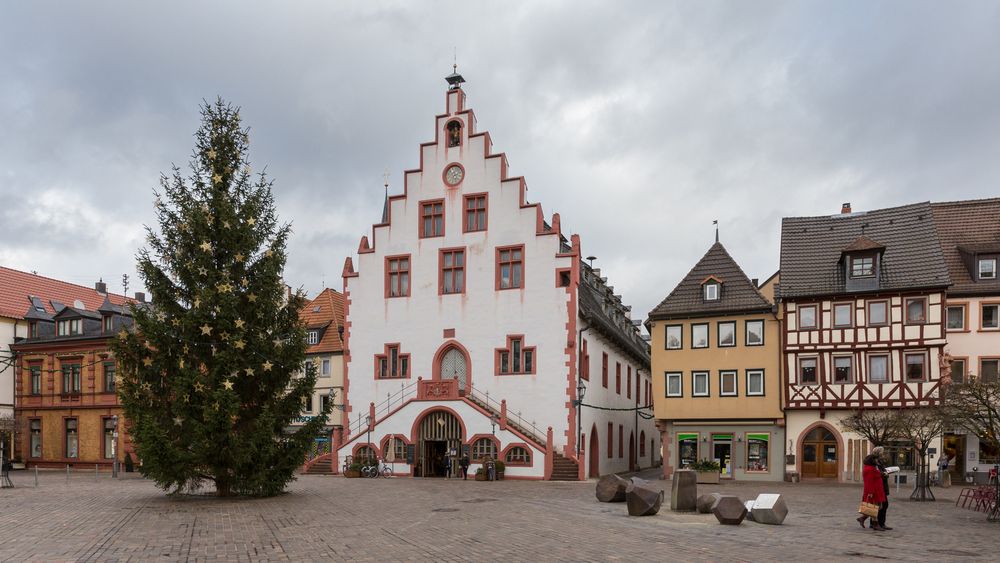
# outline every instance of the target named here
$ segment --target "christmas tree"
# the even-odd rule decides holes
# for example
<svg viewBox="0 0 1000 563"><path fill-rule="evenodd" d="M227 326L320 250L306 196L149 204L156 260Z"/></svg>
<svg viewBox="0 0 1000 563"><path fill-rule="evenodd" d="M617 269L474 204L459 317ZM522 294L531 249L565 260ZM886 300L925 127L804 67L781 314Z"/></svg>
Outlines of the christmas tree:
<svg viewBox="0 0 1000 563"><path fill-rule="evenodd" d="M253 177L248 158L249 133L242 126L238 109L220 100L204 104L188 179L176 165L170 176L161 176L161 191L155 194L159 231L147 227L148 247L139 251L137 268L152 298L150 305L132 307L136 330L119 332L113 346L122 374L119 393L143 474L163 488L176 492L195 489L212 481L218 495L270 496L281 492L304 461L307 449L325 424L330 407L292 433L288 425L299 416L304 398L313 392L317 370L305 359L306 335L298 314L306 301L300 291L290 295L282 279L290 224L279 224L274 207L271 181L262 173Z"/></svg>

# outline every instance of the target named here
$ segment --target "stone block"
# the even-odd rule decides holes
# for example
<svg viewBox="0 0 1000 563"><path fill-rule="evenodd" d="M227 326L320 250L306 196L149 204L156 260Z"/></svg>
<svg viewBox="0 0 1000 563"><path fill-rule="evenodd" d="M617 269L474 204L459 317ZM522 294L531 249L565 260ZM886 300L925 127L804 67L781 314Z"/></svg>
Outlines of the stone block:
<svg viewBox="0 0 1000 563"><path fill-rule="evenodd" d="M671 510L678 511L694 511L697 507L697 475L695 471L689 470L679 470L673 473L671 489Z"/></svg>
<svg viewBox="0 0 1000 563"><path fill-rule="evenodd" d="M712 511L716 517L720 524L731 525L739 525L746 517L748 512L743 502L737 496L721 496Z"/></svg>
<svg viewBox="0 0 1000 563"><path fill-rule="evenodd" d="M712 493L698 496L696 503L697 511L700 513L711 513L715 504L722 495L719 493Z"/></svg>
<svg viewBox="0 0 1000 563"><path fill-rule="evenodd" d="M655 515L661 507L664 496L663 490L653 486L647 481L641 479L633 478L626 488L626 500L628 512L630 516L642 516Z"/></svg>
<svg viewBox="0 0 1000 563"><path fill-rule="evenodd" d="M759 523L773 525L781 525L787 515L788 511L787 506L781 494L759 494L751 510L752 520Z"/></svg>
<svg viewBox="0 0 1000 563"><path fill-rule="evenodd" d="M748 519L752 521L753 519L752 510L754 506L755 502L755 499L752 499L745 502L745 507L747 510L747 515Z"/></svg>
<svg viewBox="0 0 1000 563"><path fill-rule="evenodd" d="M627 499L625 490L629 482L615 474L609 474L601 477L596 486L596 497L601 502L623 502Z"/></svg>

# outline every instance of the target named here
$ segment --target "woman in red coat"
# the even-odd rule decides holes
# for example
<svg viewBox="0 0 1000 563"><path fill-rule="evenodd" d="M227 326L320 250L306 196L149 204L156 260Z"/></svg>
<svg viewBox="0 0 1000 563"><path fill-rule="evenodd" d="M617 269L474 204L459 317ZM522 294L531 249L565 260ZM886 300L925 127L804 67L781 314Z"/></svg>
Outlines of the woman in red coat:
<svg viewBox="0 0 1000 563"><path fill-rule="evenodd" d="M880 458L883 448L877 447L864 459L862 472L864 486L863 490L862 501L875 504L880 506L887 501L886 494L883 482L883 475L880 466ZM875 531L884 531L887 529L880 524L876 518L871 518L870 528ZM866 526L864 521L870 517L862 514L857 520L862 527Z"/></svg>

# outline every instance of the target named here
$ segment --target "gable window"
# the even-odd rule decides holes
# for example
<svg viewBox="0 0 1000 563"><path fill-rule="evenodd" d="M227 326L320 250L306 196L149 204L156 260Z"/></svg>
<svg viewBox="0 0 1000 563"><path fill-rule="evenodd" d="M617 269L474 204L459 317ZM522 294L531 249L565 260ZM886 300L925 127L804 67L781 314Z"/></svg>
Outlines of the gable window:
<svg viewBox="0 0 1000 563"><path fill-rule="evenodd" d="M32 395L37 395L41 394L41 366L37 365L29 366L30 391Z"/></svg>
<svg viewBox="0 0 1000 563"><path fill-rule="evenodd" d="M709 324L691 324L692 338L692 348L707 348L709 345L708 335L709 329Z"/></svg>
<svg viewBox="0 0 1000 563"><path fill-rule="evenodd" d="M507 348L497 350L498 373L503 375L520 374L528 374L535 373L534 357L535 347L525 347L523 344L523 337L519 336L507 336Z"/></svg>
<svg viewBox="0 0 1000 563"><path fill-rule="evenodd" d="M853 304L849 303L839 303L834 305L834 327L848 327L852 326L852 312Z"/></svg>
<svg viewBox="0 0 1000 563"><path fill-rule="evenodd" d="M983 304L981 310L981 329L995 329L1000 328L1000 304Z"/></svg>
<svg viewBox="0 0 1000 563"><path fill-rule="evenodd" d="M665 325L665 349L672 350L681 349L683 341L683 325Z"/></svg>
<svg viewBox="0 0 1000 563"><path fill-rule="evenodd" d="M497 287L500 289L506 289L519 288L523 287L523 244L522 246L502 248L497 248Z"/></svg>
<svg viewBox="0 0 1000 563"><path fill-rule="evenodd" d="M748 320L745 324L745 346L760 346L764 345L764 320Z"/></svg>
<svg viewBox="0 0 1000 563"><path fill-rule="evenodd" d="M720 296L720 284L716 283L708 283L703 286L704 290L704 299L707 301L712 301L719 300Z"/></svg>
<svg viewBox="0 0 1000 563"><path fill-rule="evenodd" d="M765 394L764 381L764 370L746 370L746 396L762 396Z"/></svg>
<svg viewBox="0 0 1000 563"><path fill-rule="evenodd" d="M709 388L709 372L696 372L698 371L692 373L692 396L700 397L701 396L709 396L710 389Z"/></svg>
<svg viewBox="0 0 1000 563"><path fill-rule="evenodd" d="M441 250L440 265L441 271L440 286L442 294L464 293L465 289L465 267L464 250Z"/></svg>
<svg viewBox="0 0 1000 563"><path fill-rule="evenodd" d="M799 308L799 313L798 317L800 329L813 329L817 328L816 305L811 305L809 306L803 306Z"/></svg>
<svg viewBox="0 0 1000 563"><path fill-rule="evenodd" d="M308 333L308 340L307 340L309 345L314 345L318 343L318 331L310 330Z"/></svg>
<svg viewBox="0 0 1000 563"><path fill-rule="evenodd" d="M853 382L853 374L852 376L853 366L852 357L848 356L837 356L833 358L833 383L838 384L845 384Z"/></svg>
<svg viewBox="0 0 1000 563"><path fill-rule="evenodd" d="M65 364L62 366L63 384L62 390L63 394L78 394L81 390L81 364Z"/></svg>
<svg viewBox="0 0 1000 563"><path fill-rule="evenodd" d="M682 373L678 372L666 372L665 377L666 382L665 389L665 393L666 397L681 397L683 394L682 377Z"/></svg>
<svg viewBox="0 0 1000 563"><path fill-rule="evenodd" d="M604 388L608 388L609 383L608 362L608 355L606 352L602 354L602 384Z"/></svg>
<svg viewBox="0 0 1000 563"><path fill-rule="evenodd" d="M29 424L30 430L30 457L34 458L38 458L42 457L42 421L39 419L31 419Z"/></svg>
<svg viewBox="0 0 1000 563"><path fill-rule="evenodd" d="M621 395L622 373L621 366L620 362L616 362L616 394Z"/></svg>
<svg viewBox="0 0 1000 563"><path fill-rule="evenodd" d="M868 381L872 383L885 383L889 381L889 356L880 354L878 355L868 355Z"/></svg>
<svg viewBox="0 0 1000 563"><path fill-rule="evenodd" d="M868 303L868 326L877 326L886 325L888 322L888 301L872 301Z"/></svg>
<svg viewBox="0 0 1000 563"><path fill-rule="evenodd" d="M385 353L380 355L376 355L376 378L380 379L399 378L409 378L409 372L410 354L406 354L400 353L400 348L398 344L385 345Z"/></svg>
<svg viewBox="0 0 1000 563"><path fill-rule="evenodd" d="M410 295L410 261L409 256L402 256L398 257L386 257L386 297L406 297Z"/></svg>
<svg viewBox="0 0 1000 563"><path fill-rule="evenodd" d="M67 418L65 421L65 454L67 458L75 458L79 457L78 419L74 418Z"/></svg>
<svg viewBox="0 0 1000 563"><path fill-rule="evenodd" d="M906 381L921 381L925 379L926 375L926 357L924 353L911 353L907 354L904 354L905 357Z"/></svg>
<svg viewBox="0 0 1000 563"><path fill-rule="evenodd" d="M906 299L906 323L911 324L921 324L926 322L926 311L927 303L925 299L921 298Z"/></svg>
<svg viewBox="0 0 1000 563"><path fill-rule="evenodd" d="M470 232L483 231L487 230L487 218L488 196L485 194L472 194L464 196L465 212L464 232Z"/></svg>
<svg viewBox="0 0 1000 563"><path fill-rule="evenodd" d="M720 396L737 396L738 392L737 385L737 371L720 371Z"/></svg>
<svg viewBox="0 0 1000 563"><path fill-rule="evenodd" d="M509 465L531 465L531 456L529 450L521 446L514 446L509 449L505 455L505 463Z"/></svg>
<svg viewBox="0 0 1000 563"><path fill-rule="evenodd" d="M851 277L866 277L874 275L874 258L869 256L870 257L855 257L851 259Z"/></svg>
<svg viewBox="0 0 1000 563"><path fill-rule="evenodd" d="M68 320L62 320L58 322L57 332L58 336L69 336L81 334L82 319L70 319Z"/></svg>
<svg viewBox="0 0 1000 563"><path fill-rule="evenodd" d="M992 358L980 360L980 377L983 382L997 382L1000 378L1000 359Z"/></svg>
<svg viewBox="0 0 1000 563"><path fill-rule="evenodd" d="M817 374L817 358L801 358L799 361L799 383L805 385L813 385L818 383Z"/></svg>
<svg viewBox="0 0 1000 563"><path fill-rule="evenodd" d="M967 374L966 369L966 359L953 359L950 365L952 381L955 384L961 384L965 383Z"/></svg>
<svg viewBox="0 0 1000 563"><path fill-rule="evenodd" d="M997 279L997 258L991 258L989 259L979 259L978 264L978 269L979 279Z"/></svg>
<svg viewBox="0 0 1000 563"><path fill-rule="evenodd" d="M116 366L114 362L110 361L103 362L103 375L104 391L107 392L112 393L116 392Z"/></svg>
<svg viewBox="0 0 1000 563"><path fill-rule="evenodd" d="M947 320L946 325L947 330L952 330L961 331L965 330L966 318L966 305L949 305L946 309Z"/></svg>
<svg viewBox="0 0 1000 563"><path fill-rule="evenodd" d="M717 329L718 347L732 347L736 346L736 322L719 322Z"/></svg>
<svg viewBox="0 0 1000 563"><path fill-rule="evenodd" d="M420 204L421 208L421 238L444 236L444 216L443 212L444 202L443 200L428 202L423 202Z"/></svg>

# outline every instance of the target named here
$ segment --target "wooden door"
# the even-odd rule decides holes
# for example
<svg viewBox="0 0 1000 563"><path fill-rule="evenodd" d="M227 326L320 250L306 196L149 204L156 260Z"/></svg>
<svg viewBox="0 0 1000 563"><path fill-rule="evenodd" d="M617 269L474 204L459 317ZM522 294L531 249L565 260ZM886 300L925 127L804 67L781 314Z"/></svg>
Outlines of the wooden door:
<svg viewBox="0 0 1000 563"><path fill-rule="evenodd" d="M464 394L467 384L467 363L464 355L458 348L452 348L447 351L442 359L440 369L440 379L445 380L458 379L459 391Z"/></svg>
<svg viewBox="0 0 1000 563"><path fill-rule="evenodd" d="M840 453L836 439L830 430L823 428L815 428L803 439L802 450L801 476L805 478L837 478L839 457Z"/></svg>

